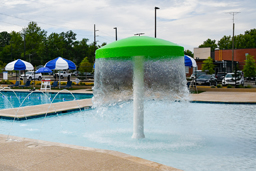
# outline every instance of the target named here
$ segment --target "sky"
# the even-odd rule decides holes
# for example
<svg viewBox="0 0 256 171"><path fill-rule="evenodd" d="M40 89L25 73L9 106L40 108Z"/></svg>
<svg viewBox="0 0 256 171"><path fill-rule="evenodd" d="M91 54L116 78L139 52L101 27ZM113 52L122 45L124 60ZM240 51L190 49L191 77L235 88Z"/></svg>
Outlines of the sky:
<svg viewBox="0 0 256 171"><path fill-rule="evenodd" d="M29 22L33 21L37 23L40 28L46 31L48 36L53 32L57 33L66 32L70 30L77 34L77 40L81 40L88 37L90 43L94 42L94 23L96 26L97 44L102 44L103 42L110 43L115 41L115 31L114 27L117 27L117 40L133 36L137 33L142 33L146 36L154 37L155 31L155 7L159 7L156 13L157 19L157 38L164 39L183 46L185 50L193 50L209 38L218 41L225 35L232 35L233 23L233 15L229 12L239 12L234 15L235 29L235 35L242 34L247 30L256 28L256 0L0 0L0 32L5 31L9 32L13 31L20 32L23 28L27 27Z"/></svg>

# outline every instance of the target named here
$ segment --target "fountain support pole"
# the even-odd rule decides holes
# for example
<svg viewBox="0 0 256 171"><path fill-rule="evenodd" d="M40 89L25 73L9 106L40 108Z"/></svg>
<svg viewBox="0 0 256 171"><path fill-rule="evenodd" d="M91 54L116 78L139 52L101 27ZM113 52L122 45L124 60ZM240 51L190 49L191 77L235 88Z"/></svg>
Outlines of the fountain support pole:
<svg viewBox="0 0 256 171"><path fill-rule="evenodd" d="M145 138L144 131L144 57L142 56L136 56L134 57L133 58L133 66L134 64L133 73L133 116L134 114L133 121L133 133L132 138L136 139Z"/></svg>

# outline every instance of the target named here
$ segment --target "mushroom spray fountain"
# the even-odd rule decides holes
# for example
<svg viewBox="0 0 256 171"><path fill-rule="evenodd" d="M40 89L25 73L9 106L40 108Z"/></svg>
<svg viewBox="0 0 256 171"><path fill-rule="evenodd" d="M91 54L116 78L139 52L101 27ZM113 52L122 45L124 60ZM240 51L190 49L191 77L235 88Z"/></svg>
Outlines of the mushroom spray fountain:
<svg viewBox="0 0 256 171"><path fill-rule="evenodd" d="M188 96L188 90L186 86L184 58L184 48L171 42L165 40L143 36L134 36L111 43L97 50L96 52L94 93L93 104L94 108L102 108L128 101L133 100L133 133L132 138L138 139L145 138L144 131L144 100L153 100L166 100L173 101L186 99Z"/></svg>

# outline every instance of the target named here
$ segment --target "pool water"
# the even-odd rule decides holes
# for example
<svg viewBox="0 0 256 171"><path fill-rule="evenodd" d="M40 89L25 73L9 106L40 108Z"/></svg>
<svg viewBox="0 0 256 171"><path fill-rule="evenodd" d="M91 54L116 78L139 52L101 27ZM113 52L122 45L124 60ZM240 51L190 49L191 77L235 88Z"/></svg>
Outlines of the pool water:
<svg viewBox="0 0 256 171"><path fill-rule="evenodd" d="M256 116L255 118L256 105L209 104L196 103L162 102L150 101L145 103L145 139L132 139L133 117L132 103L130 102L112 106L107 108L93 109L77 112L73 112L41 118L32 119L20 121L0 120L0 134L4 134L43 140L96 148L113 150L122 152L167 165L187 171L206 170L256 170Z"/></svg>
<svg viewBox="0 0 256 171"><path fill-rule="evenodd" d="M76 99L76 100L92 98L93 95L91 94L87 94L73 93L73 95L70 93L69 92L65 93L60 93L56 96L57 93L53 93L45 92L47 93L41 92L32 92L30 95L30 92L18 92L16 91L15 93L11 91L0 91L0 110L3 109L20 107L21 104L22 108L24 106L30 106L44 104L51 103L53 99L53 103L61 102L66 101L70 101ZM25 97L27 99L24 101ZM24 102L23 103L23 104L20 103Z"/></svg>

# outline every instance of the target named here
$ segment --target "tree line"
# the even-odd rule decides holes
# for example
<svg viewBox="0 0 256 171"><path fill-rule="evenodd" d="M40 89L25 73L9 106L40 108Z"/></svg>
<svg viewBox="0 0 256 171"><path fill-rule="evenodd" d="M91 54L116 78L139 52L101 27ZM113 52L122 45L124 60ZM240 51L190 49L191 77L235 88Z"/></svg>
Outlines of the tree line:
<svg viewBox="0 0 256 171"><path fill-rule="evenodd" d="M76 33L70 30L70 31L58 33L52 33L47 37L47 32L39 27L36 22L29 22L28 27L24 28L19 32L13 31L9 33L5 31L0 33L0 65L4 65L14 60L19 59L25 60L32 63L34 66L43 65L47 62L55 58L60 56L64 58L68 59L74 62L78 67L85 57L92 67L95 59L95 50L103 46L107 44L106 43L96 46L95 43L88 44L89 39L84 38L80 41L76 40Z"/></svg>
<svg viewBox="0 0 256 171"><path fill-rule="evenodd" d="M256 48L256 29L250 29L252 30L248 30L243 34L238 35L234 36L234 49L254 48ZM211 49L211 51L215 51L216 48L221 49L219 50L232 49L232 37L230 36L226 36L225 34L216 44L216 40L214 40L210 39L210 38L203 42L203 44L199 45L199 48L204 47L210 47Z"/></svg>

